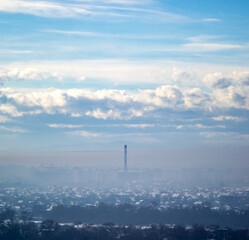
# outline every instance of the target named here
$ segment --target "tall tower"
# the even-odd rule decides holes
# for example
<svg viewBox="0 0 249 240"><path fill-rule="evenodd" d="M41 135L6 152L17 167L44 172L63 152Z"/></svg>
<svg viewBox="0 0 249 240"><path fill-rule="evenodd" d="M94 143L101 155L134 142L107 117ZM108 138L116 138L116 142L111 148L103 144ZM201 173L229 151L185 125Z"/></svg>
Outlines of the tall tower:
<svg viewBox="0 0 249 240"><path fill-rule="evenodd" d="M126 173L127 169L127 145L124 145L124 170Z"/></svg>

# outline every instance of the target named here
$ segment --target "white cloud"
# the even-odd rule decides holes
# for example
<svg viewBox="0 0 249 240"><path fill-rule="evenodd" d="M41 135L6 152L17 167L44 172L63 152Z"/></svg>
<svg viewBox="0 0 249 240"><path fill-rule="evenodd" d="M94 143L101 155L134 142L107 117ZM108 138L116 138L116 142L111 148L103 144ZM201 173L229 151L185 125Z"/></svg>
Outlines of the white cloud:
<svg viewBox="0 0 249 240"><path fill-rule="evenodd" d="M93 3L109 4L117 4L130 5L134 5L147 4L151 2L151 0L143 0L141 3L141 0L74 0L72 1L79 2L86 2L91 3L95 2Z"/></svg>
<svg viewBox="0 0 249 240"><path fill-rule="evenodd" d="M224 116L220 115L222 116L213 117L212 119L216 121L225 121L227 120L230 121L228 120L233 121L239 122L241 121L245 121L245 119L241 117L233 116Z"/></svg>
<svg viewBox="0 0 249 240"><path fill-rule="evenodd" d="M191 83L196 77L192 70L186 70L188 71L184 70L180 69L181 68L174 67L172 70L172 72L171 77L174 82L179 84L183 84L182 83L187 81L187 82Z"/></svg>
<svg viewBox="0 0 249 240"><path fill-rule="evenodd" d="M57 73L56 72L46 71L45 69L41 69L29 67L23 67L21 68L15 67L11 68L0 68L0 83L2 80L2 82L10 80L42 80L46 79L57 80L61 80L61 76Z"/></svg>
<svg viewBox="0 0 249 240"><path fill-rule="evenodd" d="M183 47L187 50L193 52L205 52L220 51L236 49L240 49L244 47L245 46L233 44L217 43L187 43L189 44L184 44Z"/></svg>
<svg viewBox="0 0 249 240"><path fill-rule="evenodd" d="M249 71L234 71L230 76L233 80L233 85L248 86L249 86Z"/></svg>
<svg viewBox="0 0 249 240"><path fill-rule="evenodd" d="M208 74L203 80L206 85L207 86L211 88L218 88L223 89L221 88L226 88L232 85L232 79L228 77L223 76L223 74L221 73L216 73L212 74Z"/></svg>
<svg viewBox="0 0 249 240"><path fill-rule="evenodd" d="M194 109L208 111L221 108L226 109L232 108L243 109L249 109L249 97L248 72L234 72L229 75L217 73L206 76L203 81L209 89L192 87L165 85L161 85L153 89L152 88L136 90L110 89L103 89L97 90L82 88L65 89L47 88L41 89L19 88L0 88L0 97L3 97L7 103L0 105L0 112L16 117L31 114L39 114L43 113L54 114L67 114L73 117L80 117L87 116L105 120L110 119L114 120L119 119L128 120L137 117L151 116L153 111L165 109L172 109L176 111L182 111L190 109ZM228 82L222 79L229 79L229 84L224 84ZM82 105L85 101L88 103Z"/></svg>
<svg viewBox="0 0 249 240"><path fill-rule="evenodd" d="M201 124L196 124L195 127L199 129L205 129L220 128L227 128L223 125L221 125L209 126Z"/></svg>
<svg viewBox="0 0 249 240"><path fill-rule="evenodd" d="M28 131L18 128L11 128L3 126L0 126L0 130L6 131L14 133L24 133Z"/></svg>
<svg viewBox="0 0 249 240"><path fill-rule="evenodd" d="M71 117L82 117L82 115L78 113L71 113Z"/></svg>
<svg viewBox="0 0 249 240"><path fill-rule="evenodd" d="M50 30L45 30L44 32L58 33L60 34L69 35L73 35L85 37L107 37L112 36L114 35L109 35L104 33L92 32L75 31L70 31L60 30L52 29Z"/></svg>
<svg viewBox="0 0 249 240"><path fill-rule="evenodd" d="M121 34L111 33L113 34L100 32L78 31L70 31L66 30L50 29L46 29L41 31L44 32L58 34L72 36L90 37L109 38L129 39L138 39L142 40L154 39L175 39L175 37L166 35L154 35L147 34L149 35L145 35L137 34L139 35L131 34ZM66 49L70 49L68 50L76 49L74 48L70 47ZM63 46L63 50L64 49L67 47Z"/></svg>
<svg viewBox="0 0 249 240"><path fill-rule="evenodd" d="M204 125L200 123L198 123L194 125L179 125L173 126L178 130L184 128L197 129L195 128L200 129L210 129L219 128L223 128L223 129L227 127L223 125Z"/></svg>
<svg viewBox="0 0 249 240"><path fill-rule="evenodd" d="M65 124L49 124L47 125L51 128L79 128L83 127L83 125L79 125Z"/></svg>
<svg viewBox="0 0 249 240"><path fill-rule="evenodd" d="M222 138L227 141L232 141L230 140L234 141L234 139L240 139L244 141L245 139L247 140L249 139L249 135L247 134L243 134L236 132L202 132L201 131L200 136L202 136L206 138Z"/></svg>
<svg viewBox="0 0 249 240"><path fill-rule="evenodd" d="M161 20L162 19L169 21L178 21L187 20L188 18L177 14L165 12L144 8L137 8L128 6L108 5L103 5L107 3L110 4L124 4L124 1L101 1L102 4L101 6L100 1L92 1L89 3L82 1L74 2L69 4L65 3L61 3L54 1L34 1L12 0L6 1L0 1L0 11L11 13L18 13L29 14L43 17L56 18L76 18L84 16L98 17L104 16L124 18L131 17L137 17L137 14L142 13L147 13L151 20L150 14L154 15L154 19L159 16ZM136 2L134 1L130 1L126 1L131 4ZM138 13L136 14L130 14L132 13Z"/></svg>
<svg viewBox="0 0 249 240"><path fill-rule="evenodd" d="M229 135L229 133L225 132L202 132L201 131L200 136L206 137L204 138L208 138L223 137Z"/></svg>
<svg viewBox="0 0 249 240"><path fill-rule="evenodd" d="M23 116L23 112L19 112L15 106L7 103L8 104L1 104L0 107L0 112L2 112L2 113L11 115L13 117L19 117Z"/></svg>
<svg viewBox="0 0 249 240"><path fill-rule="evenodd" d="M141 110L132 109L128 109L128 116L124 119L130 119L134 117L139 117L143 116L143 111Z"/></svg>
<svg viewBox="0 0 249 240"><path fill-rule="evenodd" d="M20 54L18 53L22 54L26 54L35 53L35 51L27 50L9 50L10 53L15 53Z"/></svg>
<svg viewBox="0 0 249 240"><path fill-rule="evenodd" d="M185 108L191 109L192 108L196 108L209 109L211 104L210 97L208 93L206 93L199 88L191 88L193 89L189 89L184 92L184 100Z"/></svg>
<svg viewBox="0 0 249 240"><path fill-rule="evenodd" d="M176 104L177 102L177 101L183 97L182 93L180 88L176 86L164 85L165 86L161 86L156 89L155 93L157 97L164 98L168 100L174 100Z"/></svg>
<svg viewBox="0 0 249 240"><path fill-rule="evenodd" d="M212 18L204 18L206 19L202 19L202 21L207 22L220 22L221 20L222 19Z"/></svg>
<svg viewBox="0 0 249 240"><path fill-rule="evenodd" d="M87 116L93 117L97 119L101 119L105 120L110 119L117 120L115 119L123 120L127 120L136 117L140 117L143 115L143 111L139 110L132 109L132 108L125 111L119 110L113 110L111 109L107 111L103 111L98 108L98 109L92 111L88 111L84 114Z"/></svg>
<svg viewBox="0 0 249 240"><path fill-rule="evenodd" d="M0 123L2 123L11 122L12 120L7 117L3 115L0 115Z"/></svg>
<svg viewBox="0 0 249 240"><path fill-rule="evenodd" d="M199 35L201 36L196 36L185 39L189 41L189 42L177 46L177 45L166 48L161 47L161 48L150 49L152 50L150 51L163 52L183 52L196 54L197 53L207 53L212 52L237 50L248 49L248 45L246 44L240 44L242 45L237 44L233 44L219 41L220 42L208 41L220 37L216 36L211 36Z"/></svg>
<svg viewBox="0 0 249 240"><path fill-rule="evenodd" d="M239 72L235 71L231 74L226 74L218 73L208 74L203 80L206 86L213 90L212 92L213 104L214 106L222 108L234 108L249 109L249 94L248 96L249 88L249 71L243 71Z"/></svg>
<svg viewBox="0 0 249 240"><path fill-rule="evenodd" d="M13 13L19 13L30 14L45 17L73 17L76 15L80 15L80 14L84 15L91 14L91 12L87 10L82 7L80 8L76 6L78 5L66 4L62 4L54 2L44 1L25 1L19 0L21 1L13 0L9 0L7 1L1 1L0 4L0 11L8 12Z"/></svg>
<svg viewBox="0 0 249 240"><path fill-rule="evenodd" d="M132 61L116 59L117 60L103 59L102 60L60 61L54 61L15 63L0 65L0 82L4 80L11 80L13 76L17 79L24 79L24 75L28 80L32 80L32 76L42 80L44 79L56 81L60 80L69 81L67 80L78 82L87 80L90 81L94 79L96 84L101 83L102 85L104 80L106 84L114 84L117 86L125 84L126 85L141 85L146 86L146 84L169 85L173 85L178 84L182 86L203 86L202 78L212 72L222 72L224 76L229 75L229 72L227 66L206 64L200 64L184 63L168 61ZM231 68L237 71L235 75L238 76L243 73L245 76L241 77L246 81L246 73L249 69L245 67L231 66Z"/></svg>
<svg viewBox="0 0 249 240"><path fill-rule="evenodd" d="M230 74L224 74L220 72L218 72L206 75L203 80L204 84L208 87L211 88L218 88L222 89L227 88L230 86L249 86L249 71L243 71L237 72L239 71L235 71Z"/></svg>
<svg viewBox="0 0 249 240"><path fill-rule="evenodd" d="M111 60L105 59L103 60L73 61L71 62L55 62L33 63L19 63L4 65L0 68L0 82L3 81L15 79L21 79L34 80L38 79L43 80L43 79L60 80L67 78L75 79L75 81L83 81L87 79L93 79L103 81L103 80L117 84L157 83L174 82L170 75L174 64L164 63L153 62L151 63L144 63L131 61L117 60Z"/></svg>
<svg viewBox="0 0 249 240"><path fill-rule="evenodd" d="M57 33L59 34L70 35L74 35L86 37L107 37L112 36L112 37L115 35L109 35L104 33L92 32L77 31L73 31L57 30L54 29L50 30L45 30L45 32Z"/></svg>
<svg viewBox="0 0 249 240"><path fill-rule="evenodd" d="M0 112L7 114L13 117L22 117L24 115L34 115L41 114L42 112L41 110L37 110L23 111L18 111L17 107L12 104L7 103L5 104L0 104ZM1 116L0 114L0 122L6 122L13 121L5 116Z"/></svg>
<svg viewBox="0 0 249 240"><path fill-rule="evenodd" d="M109 118L112 119L120 119L121 117L121 113L118 111L108 110L107 112L101 111L98 107L98 109L92 111L88 111L85 113L87 117L88 116L93 117L99 119L103 119L105 120Z"/></svg>
<svg viewBox="0 0 249 240"><path fill-rule="evenodd" d="M212 40L218 39L222 37L218 35L195 35L197 36L193 36L186 39L189 40L191 42L198 42L196 43L201 42L206 42Z"/></svg>
<svg viewBox="0 0 249 240"><path fill-rule="evenodd" d="M95 0L95 2L107 4L122 4L126 5L135 4L135 5L139 4L143 4L151 2L151 1L146 0L142 2L137 0ZM91 2L93 1L91 0L90 0ZM81 1L83 1L81 0L79 0ZM84 1L86 0L83 0Z"/></svg>
<svg viewBox="0 0 249 240"><path fill-rule="evenodd" d="M181 50L185 50L193 52L211 52L220 51L237 49L241 49L247 47L247 46L235 44L231 44L219 42L214 42L215 39L217 39L221 38L221 36L205 35L201 35L197 36L191 37L187 39L190 43L183 44Z"/></svg>
<svg viewBox="0 0 249 240"><path fill-rule="evenodd" d="M142 129L146 128L155 127L155 124L124 124L124 127L129 128L142 128Z"/></svg>
<svg viewBox="0 0 249 240"><path fill-rule="evenodd" d="M82 76L76 79L78 80L75 81L79 82L83 82L87 79L86 78L85 76Z"/></svg>
<svg viewBox="0 0 249 240"><path fill-rule="evenodd" d="M230 108L245 109L249 109L249 96L248 94L249 90L249 86L243 86L245 87L239 86L229 86L228 88L224 89L218 89L214 90L213 95L214 100L213 104L217 107L222 108Z"/></svg>
<svg viewBox="0 0 249 240"><path fill-rule="evenodd" d="M41 107L48 112L49 112L55 107L62 107L66 105L66 98L64 95L64 91L62 90L50 88L50 89L43 90L35 89L37 90L29 89L17 89L16 91L12 91L8 89L2 90L3 93L7 92L8 98L13 100L17 103L24 106L33 107Z"/></svg>
<svg viewBox="0 0 249 240"><path fill-rule="evenodd" d="M101 135L100 133L96 133L85 131L71 131L73 132L69 132L68 134L77 136L88 137L97 137Z"/></svg>

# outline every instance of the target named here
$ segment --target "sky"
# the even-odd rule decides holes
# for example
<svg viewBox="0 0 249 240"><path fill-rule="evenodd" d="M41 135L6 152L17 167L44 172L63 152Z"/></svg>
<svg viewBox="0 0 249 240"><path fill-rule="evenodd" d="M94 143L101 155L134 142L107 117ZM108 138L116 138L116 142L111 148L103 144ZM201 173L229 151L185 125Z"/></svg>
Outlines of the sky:
<svg viewBox="0 0 249 240"><path fill-rule="evenodd" d="M234 1L230 0L98 0L7 0L0 3L0 163L27 163L36 164L44 161L85 163L95 161L97 165L109 165L111 159L116 166L122 162L123 145L127 143L131 161L137 162L138 166L169 165L195 166L200 165L214 165L237 167L249 167L249 17L249 2L245 0Z"/></svg>

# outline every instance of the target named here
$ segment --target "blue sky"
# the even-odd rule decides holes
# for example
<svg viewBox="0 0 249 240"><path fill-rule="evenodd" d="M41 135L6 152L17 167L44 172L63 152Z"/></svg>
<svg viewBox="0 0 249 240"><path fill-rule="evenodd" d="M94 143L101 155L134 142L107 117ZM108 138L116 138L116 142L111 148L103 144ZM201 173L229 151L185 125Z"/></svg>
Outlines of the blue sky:
<svg viewBox="0 0 249 240"><path fill-rule="evenodd" d="M199 0L76 0L61 1L51 0L43 1L9 0L0 2L0 156L1 161L6 163L7 155L16 154L54 152L53 159L61 158L63 152L96 151L96 159L101 157L102 151L122 151L123 144L128 144L135 159L139 156L149 162L153 161L150 154L146 156L135 155L140 151L157 152L157 160L162 163L170 161L174 163L174 153L166 161L164 153L168 151L182 152L177 158L184 163L186 156L202 163L207 161L209 153L216 160L225 163L227 158L231 162L240 162L248 166L249 127L249 43L248 18L249 2L242 0L238 2L230 0L209 1Z"/></svg>

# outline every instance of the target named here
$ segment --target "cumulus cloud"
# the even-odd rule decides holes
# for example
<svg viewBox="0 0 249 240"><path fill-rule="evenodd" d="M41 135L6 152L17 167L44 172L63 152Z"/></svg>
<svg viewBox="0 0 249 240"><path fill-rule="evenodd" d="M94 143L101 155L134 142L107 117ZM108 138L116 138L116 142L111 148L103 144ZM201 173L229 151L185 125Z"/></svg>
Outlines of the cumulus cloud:
<svg viewBox="0 0 249 240"><path fill-rule="evenodd" d="M118 111L109 110L105 112L103 110L102 112L99 108L97 109L92 111L88 111L85 113L87 117L88 116L93 117L99 119L103 119L105 120L109 118L112 119L120 119L121 117L121 113Z"/></svg>
<svg viewBox="0 0 249 240"><path fill-rule="evenodd" d="M139 117L143 116L143 111L141 110L132 109L128 109L127 114L128 112L128 117L127 115L126 119L130 119L134 117Z"/></svg>
<svg viewBox="0 0 249 240"><path fill-rule="evenodd" d="M123 120L127 120L136 117L141 117L143 114L143 112L139 110L131 109L126 110L128 111L114 110L111 109L107 111L103 111L98 108L98 109L92 111L88 111L85 113L87 117L88 116L93 117L97 119L101 119L105 120L110 119L117 120L115 119Z"/></svg>
<svg viewBox="0 0 249 240"><path fill-rule="evenodd" d="M185 90L184 99L185 107L189 109L194 108L200 108L205 109L209 108L210 104L211 104L210 97L208 93L206 93L199 88L193 88L186 91Z"/></svg>
<svg viewBox="0 0 249 240"><path fill-rule="evenodd" d="M234 86L236 84L243 86L249 86L249 71L243 71L237 72L239 71L234 71L231 76L232 80L233 78L233 82Z"/></svg>
<svg viewBox="0 0 249 240"><path fill-rule="evenodd" d="M2 89L2 93L7 95L8 98L16 102L17 104L29 107L40 107L47 111L48 112L50 112L52 108L58 107L62 107L66 105L66 99L64 91L62 90L50 88L50 89L43 90L35 89L37 90L31 89L20 89L14 90L6 89Z"/></svg>
<svg viewBox="0 0 249 240"><path fill-rule="evenodd" d="M22 117L24 115L34 115L41 114L42 112L41 110L37 110L21 111L18 110L17 107L12 104L7 103L5 104L1 104L0 107L0 112L4 114L7 114L13 117ZM1 116L0 114L0 122L6 122L13 121L5 116Z"/></svg>
<svg viewBox="0 0 249 240"><path fill-rule="evenodd" d="M222 108L234 108L249 109L249 94L248 96L249 88L249 72L246 71L240 72L235 71L228 75L225 75L221 73L217 73L209 74L205 77L204 77L203 81L208 88L212 89L212 93L210 95L212 96L213 100L212 104L217 107Z"/></svg>
<svg viewBox="0 0 249 240"><path fill-rule="evenodd" d="M28 114L39 114L43 113L54 114L67 114L73 117L91 117L104 120L110 119L117 120L127 120L138 117L152 116L152 112L157 110L170 109L177 111L194 110L211 111L217 108L222 108L227 109L231 108L242 109L249 109L249 97L248 72L234 72L229 75L225 75L218 73L206 76L203 81L209 89L193 87L188 87L172 85L161 85L155 88L140 89L136 90L112 89L104 89L96 90L84 88L60 89L53 88L41 89L17 88L0 88L0 97L4 99L4 104L0 104L0 111L4 114L8 114L14 117L19 117Z"/></svg>
<svg viewBox="0 0 249 240"><path fill-rule="evenodd" d="M70 107L71 102L78 102L87 100L92 102L93 106L97 102L108 110L102 110L99 108L86 110L84 115L100 119L130 119L130 118L143 116L145 112L150 112L162 108L162 109L166 108L182 110L198 108L206 110L212 103L209 94L204 92L200 88L185 89L174 86L165 85L154 89L149 89L134 91L105 89L101 90L79 89L34 89L12 89L6 88L2 89L2 94L8 99L17 105L30 108L30 111L41 111L52 114L55 113L69 113L74 117L80 117L82 110L71 110ZM23 113L17 111L13 105L2 105L2 111L9 114L11 110L13 116L21 116ZM7 106L12 109L7 111ZM111 109L109 106L111 104Z"/></svg>
<svg viewBox="0 0 249 240"><path fill-rule="evenodd" d="M227 88L231 86L238 86L236 87L243 86L249 86L249 73L248 71L244 71L238 72L239 71L235 71L230 74L226 75L225 75L219 72L213 73L214 74L209 74L204 77L203 81L206 86L210 88L217 89L215 88L223 89Z"/></svg>
<svg viewBox="0 0 249 240"><path fill-rule="evenodd" d="M179 68L174 67L172 70L172 72L171 76L172 80L176 83L181 83L185 81L191 82L193 79L195 77L193 72L189 70L190 71L183 70Z"/></svg>
<svg viewBox="0 0 249 240"><path fill-rule="evenodd" d="M183 95L180 88L176 86L164 85L165 86L158 87L155 92L156 96L162 98L167 101L174 101L174 105L175 104L179 103L179 99L182 99ZM181 104L181 101L180 102Z"/></svg>
<svg viewBox="0 0 249 240"><path fill-rule="evenodd" d="M228 88L224 89L216 89L213 93L214 103L216 107L223 108L230 108L245 109L249 109L249 96L248 94L249 90L249 86L243 86L245 87L239 86L229 86Z"/></svg>
<svg viewBox="0 0 249 240"><path fill-rule="evenodd" d="M232 79L228 77L224 77L222 73L216 73L212 74L208 74L203 80L206 85L207 86L211 88L218 88L222 89L231 86L232 82Z"/></svg>
<svg viewBox="0 0 249 240"><path fill-rule="evenodd" d="M0 112L2 112L2 113L11 115L13 117L19 117L23 116L23 112L19 112L15 106L7 103L8 104L1 104L0 107Z"/></svg>

